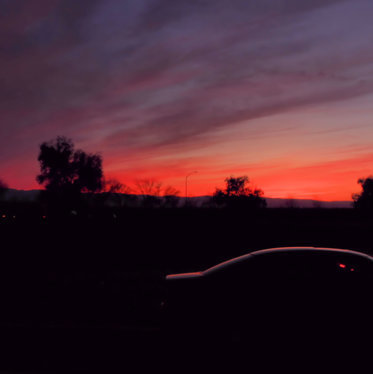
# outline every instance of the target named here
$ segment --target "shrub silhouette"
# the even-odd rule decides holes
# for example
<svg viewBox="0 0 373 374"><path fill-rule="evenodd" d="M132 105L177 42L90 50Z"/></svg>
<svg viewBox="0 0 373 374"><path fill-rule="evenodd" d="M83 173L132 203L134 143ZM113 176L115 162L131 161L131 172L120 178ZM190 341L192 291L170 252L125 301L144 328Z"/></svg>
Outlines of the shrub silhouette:
<svg viewBox="0 0 373 374"><path fill-rule="evenodd" d="M246 176L235 177L231 176L231 177L225 179L226 186L225 189L217 189L213 195L213 201L217 206L221 206L231 208L251 208L249 209L258 208L262 208L266 207L266 202L263 196L263 191L257 188L253 189L249 186L249 178Z"/></svg>

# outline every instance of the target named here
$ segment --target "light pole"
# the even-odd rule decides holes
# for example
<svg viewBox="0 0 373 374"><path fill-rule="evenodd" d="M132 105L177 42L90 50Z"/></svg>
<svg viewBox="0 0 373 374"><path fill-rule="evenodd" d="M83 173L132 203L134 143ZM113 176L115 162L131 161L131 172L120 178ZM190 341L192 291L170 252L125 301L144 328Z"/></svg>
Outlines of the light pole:
<svg viewBox="0 0 373 374"><path fill-rule="evenodd" d="M192 172L187 175L186 174L185 183L185 206L187 206L187 201L188 197L187 192L188 194L187 187L188 177L198 172L199 171L194 171Z"/></svg>

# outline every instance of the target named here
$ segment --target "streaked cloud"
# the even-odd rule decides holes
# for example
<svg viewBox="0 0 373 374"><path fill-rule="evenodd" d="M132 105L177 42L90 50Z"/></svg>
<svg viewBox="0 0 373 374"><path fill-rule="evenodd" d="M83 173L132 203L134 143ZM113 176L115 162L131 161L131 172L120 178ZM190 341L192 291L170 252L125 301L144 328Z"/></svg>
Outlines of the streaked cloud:
<svg viewBox="0 0 373 374"><path fill-rule="evenodd" d="M255 147L259 134L270 134L260 142L262 150L251 164L259 165L258 171L250 170L259 176L260 167L289 156L285 151L295 149L294 142L307 145L312 126L319 139L326 139L328 133L345 133L347 128L369 127L363 132L369 134L370 122L357 112L351 124L335 124L336 119L343 118L337 108L357 100L363 101L373 93L372 2L368 0L280 0L245 1L241 0L191 1L151 0L122 1L116 0L38 0L18 1L0 0L0 172L14 187L27 188L35 186L34 178L38 168L36 161L38 144L61 134L72 137L79 147L104 154L106 172L127 180L157 168L159 176L172 175L171 182L178 183L188 168L205 170L205 192L212 190L207 186L208 174L220 177L227 164L233 169L250 156L241 147L237 155L224 158L228 152L216 157L216 149L226 147L228 137L233 154L244 133L247 138L247 148ZM346 136L339 139L338 148L368 146ZM273 135L277 133L290 144L273 149ZM286 125L294 113L304 113L297 123ZM325 157L342 157L336 153ZM308 166L309 157L302 162Z"/></svg>

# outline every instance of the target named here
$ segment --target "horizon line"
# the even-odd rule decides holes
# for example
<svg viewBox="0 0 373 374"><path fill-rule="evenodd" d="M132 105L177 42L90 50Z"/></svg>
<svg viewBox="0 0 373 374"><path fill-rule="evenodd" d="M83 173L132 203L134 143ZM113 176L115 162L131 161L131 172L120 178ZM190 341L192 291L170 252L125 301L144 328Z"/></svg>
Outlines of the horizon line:
<svg viewBox="0 0 373 374"><path fill-rule="evenodd" d="M311 201L328 203L339 202L346 202L351 203L353 202L352 198L351 200L324 200L308 198L288 197L279 197L261 196L265 199L272 199L287 200L292 201L294 200ZM204 195L186 196L175 195L175 197L182 199L189 198L193 198L210 197L214 196L211 194L202 194ZM9 187L8 190L21 191L25 192L40 191L45 191L45 189L21 189L13 188ZM126 195L146 196L145 195L147 194L131 193L130 193ZM99 192L93 192L96 193L105 193L105 191L101 191ZM125 195L125 193L119 192L117 193ZM153 195L146 195L149 196L155 196Z"/></svg>

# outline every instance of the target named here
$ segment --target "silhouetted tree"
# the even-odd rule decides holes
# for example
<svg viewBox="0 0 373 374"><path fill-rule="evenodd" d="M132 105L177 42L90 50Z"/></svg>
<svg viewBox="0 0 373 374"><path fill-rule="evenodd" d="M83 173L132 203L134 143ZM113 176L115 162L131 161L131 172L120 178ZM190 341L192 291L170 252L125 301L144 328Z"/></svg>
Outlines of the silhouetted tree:
<svg viewBox="0 0 373 374"><path fill-rule="evenodd" d="M40 145L40 152L38 158L40 163L41 173L37 177L38 183L44 185L47 190L53 192L97 192L101 190L103 186L103 182L102 159L100 155L96 154L88 154L80 150L75 150L74 145L71 140L64 137L59 137L49 142L45 142Z"/></svg>
<svg viewBox="0 0 373 374"><path fill-rule="evenodd" d="M135 182L136 192L140 195L142 206L146 208L153 208L161 206L161 197L160 199L161 193L162 183L157 181L153 179L140 179Z"/></svg>
<svg viewBox="0 0 373 374"><path fill-rule="evenodd" d="M5 182L0 179L0 200L3 197L8 189L8 185Z"/></svg>
<svg viewBox="0 0 373 374"><path fill-rule="evenodd" d="M178 197L179 191L171 186L163 187L162 183L154 179L140 179L142 180L137 180L135 184L137 193L141 196L142 206L147 208L164 207L176 207L178 203Z"/></svg>
<svg viewBox="0 0 373 374"><path fill-rule="evenodd" d="M358 184L360 184L362 188L362 192L358 194L357 193L352 195L352 196L354 203L354 207L362 210L371 211L373 212L373 177L371 176L367 178L362 178L358 180Z"/></svg>
<svg viewBox="0 0 373 374"><path fill-rule="evenodd" d="M78 149L74 154L73 167L76 173L76 178L73 183L76 188L81 192L98 192L102 190L103 186L103 180L102 159L100 155L96 154L88 154Z"/></svg>
<svg viewBox="0 0 373 374"><path fill-rule="evenodd" d="M263 191L257 188L253 189L249 186L249 178L246 176L235 177L231 176L231 177L225 179L226 186L225 189L217 189L213 195L213 201L216 205L221 206L232 208L262 208L266 207L266 202L263 196Z"/></svg>
<svg viewBox="0 0 373 374"><path fill-rule="evenodd" d="M56 208L58 207L64 210L74 207L81 203L80 196L81 192L98 192L102 190L103 184L102 157L97 154L88 154L80 150L75 150L72 140L64 137L59 137L49 142L45 142L40 145L40 150L38 158L40 165L41 172L36 178L39 184L44 185L46 190L48 203Z"/></svg>
<svg viewBox="0 0 373 374"><path fill-rule="evenodd" d="M167 208L174 208L178 206L179 200L178 196L179 196L180 191L176 190L175 188L171 186L167 186L163 191L163 206Z"/></svg>
<svg viewBox="0 0 373 374"><path fill-rule="evenodd" d="M104 181L104 192L109 193L113 193L130 194L132 190L131 189L130 187L120 182L116 179L112 178Z"/></svg>
<svg viewBox="0 0 373 374"><path fill-rule="evenodd" d="M117 179L112 178L104 181L104 187L103 192L105 203L119 207L127 206L133 206L136 201L136 195L132 194L132 189L128 186L118 181Z"/></svg>

